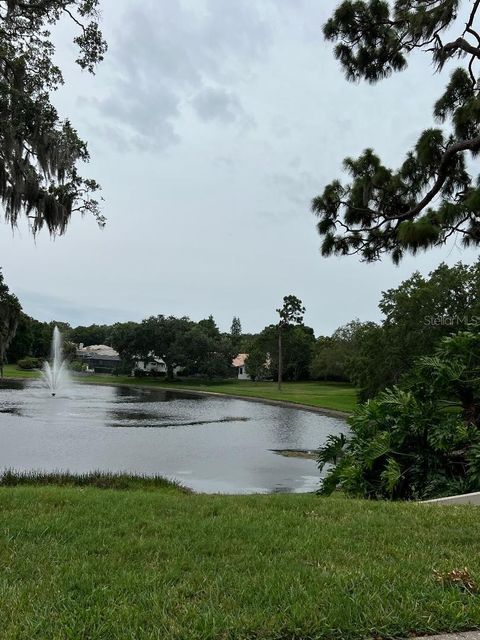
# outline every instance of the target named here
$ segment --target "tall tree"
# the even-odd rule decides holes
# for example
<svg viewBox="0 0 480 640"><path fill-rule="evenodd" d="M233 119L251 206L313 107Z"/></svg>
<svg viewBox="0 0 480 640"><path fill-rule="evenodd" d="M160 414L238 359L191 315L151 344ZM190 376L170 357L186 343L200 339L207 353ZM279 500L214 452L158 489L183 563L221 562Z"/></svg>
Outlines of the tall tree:
<svg viewBox="0 0 480 640"><path fill-rule="evenodd" d="M283 298L283 306L276 310L280 317L278 325L278 390L281 390L282 382L282 368L283 364L282 359L282 334L285 328L289 326L289 325L302 324L305 311L301 301L295 295L290 295Z"/></svg>
<svg viewBox="0 0 480 640"><path fill-rule="evenodd" d="M366 261L378 260L386 252L397 264L407 251L414 252L444 243L450 236L456 236L465 246L480 245L480 189L477 179L468 166L468 155L475 158L480 150L480 112L478 66L480 61L479 0L469 2L454 0L344 0L323 28L326 39L336 42L335 54L350 81L364 80L374 83L406 68L408 56L420 49L430 57L436 71L440 72L454 60L462 63L451 74L445 92L434 105L434 117L446 127L426 129L398 169L392 169L384 165L371 149L366 149L358 159L346 158L344 168L351 178L349 185L335 179L312 203L312 209L319 218L318 231L323 238L321 254L359 254Z"/></svg>
<svg viewBox="0 0 480 640"><path fill-rule="evenodd" d="M3 378L3 368L6 351L11 341L15 335L16 330L21 311L21 307L17 297L10 293L7 285L5 284L2 272L0 271L0 378Z"/></svg>
<svg viewBox="0 0 480 640"><path fill-rule="evenodd" d="M68 120L62 121L49 97L63 82L62 72L54 61L55 48L49 30L64 17L72 21L79 33L74 40L80 51L76 61L81 68L93 73L96 63L103 59L106 48L97 20L98 0L0 0L0 199L3 205L6 221L15 226L20 215L24 214L29 218L33 232L37 232L45 225L51 234L60 234L64 232L73 213L92 213L102 226L105 218L100 213L98 201L92 196L100 187L95 181L81 177L77 166L90 160L86 143L80 139L75 129Z"/></svg>
<svg viewBox="0 0 480 640"><path fill-rule="evenodd" d="M242 335L242 329L241 322L239 317L234 316L232 320L230 331L230 337L233 349L233 350L237 352L233 355L238 355L240 347Z"/></svg>

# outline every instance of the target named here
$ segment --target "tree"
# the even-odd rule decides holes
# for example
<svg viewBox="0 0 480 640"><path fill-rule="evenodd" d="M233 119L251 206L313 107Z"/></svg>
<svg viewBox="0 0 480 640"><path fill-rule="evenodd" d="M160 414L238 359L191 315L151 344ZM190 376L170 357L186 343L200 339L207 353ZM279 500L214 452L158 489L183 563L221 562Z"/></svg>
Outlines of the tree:
<svg viewBox="0 0 480 640"><path fill-rule="evenodd" d="M17 297L10 293L8 287L4 281L3 275L0 270L0 378L3 378L3 368L6 351L11 341L15 335L16 330L21 311L21 307Z"/></svg>
<svg viewBox="0 0 480 640"><path fill-rule="evenodd" d="M303 321L303 317L305 310L300 300L295 295L290 295L283 298L283 306L276 310L280 317L278 325L278 390L281 390L282 380L282 333L285 328L286 327L293 324L301 324Z"/></svg>
<svg viewBox="0 0 480 640"><path fill-rule="evenodd" d="M6 361L15 363L22 359L32 356L34 336L33 329L33 319L21 311L18 318L17 327L15 335L11 341L6 351Z"/></svg>
<svg viewBox="0 0 480 640"><path fill-rule="evenodd" d="M76 61L81 68L93 73L96 63L102 60L106 47L97 23L98 0L0 0L0 198L4 207L6 221L15 226L20 215L25 213L35 234L45 225L51 234L60 234L64 232L73 213L92 213L102 226L105 221L99 210L99 203L92 196L100 187L94 180L82 178L77 167L90 159L87 147L68 120L61 121L49 95L63 83L62 71L54 62L55 49L48 30L63 17L70 19L79 32L74 40L79 49L79 56Z"/></svg>
<svg viewBox="0 0 480 640"><path fill-rule="evenodd" d="M363 401L376 395L382 389L397 382L405 369L400 368L397 356L401 349L396 344L391 342L388 331L382 326L372 322L361 323L355 335L354 347L348 358L347 365L348 375L351 382L359 388L358 397ZM418 351L422 350L421 343Z"/></svg>
<svg viewBox="0 0 480 640"><path fill-rule="evenodd" d="M412 366L416 358L423 355L430 355L443 337L469 328L480 323L480 262L470 266L459 263L451 267L441 264L425 278L418 271L398 286L383 293L379 306L384 316L381 329L364 335L359 341L359 348L351 363L352 378L362 389L362 398L371 397L381 389L397 383Z"/></svg>
<svg viewBox="0 0 480 640"><path fill-rule="evenodd" d="M179 365L184 367L189 374L205 376L209 378L227 378L231 370L232 358L232 351L230 341L221 335L217 328L216 334L209 331L209 327L200 321L199 323L190 327L176 339L174 347Z"/></svg>
<svg viewBox="0 0 480 640"><path fill-rule="evenodd" d="M220 333L217 325L212 315L207 318L199 321L198 325L208 336L212 338L216 338L220 336Z"/></svg>
<svg viewBox="0 0 480 640"><path fill-rule="evenodd" d="M349 494L366 498L421 499L480 490L480 333L461 332L453 336L443 338L433 356L426 356L418 359L412 371L402 384L382 392L373 400L359 406L350 420L351 436L330 436L325 446L320 448L318 460L321 470L327 464L333 464L323 481L321 492L328 494L340 487Z"/></svg>
<svg viewBox="0 0 480 640"><path fill-rule="evenodd" d="M308 378L315 344L315 338L313 329L302 325L290 325L282 327L282 380L299 380ZM269 377L278 378L279 365L278 338L278 325L270 325L262 330L248 345L248 358L246 363L249 374L256 379Z"/></svg>
<svg viewBox="0 0 480 640"><path fill-rule="evenodd" d="M194 323L187 317L177 318L172 316L166 317L158 314L142 321L143 336L142 341L142 349L144 356L147 362L149 357L157 357L162 359L165 363L167 371L167 379L172 380L174 376L175 367L185 366L187 361L185 347L183 340L184 336ZM208 322L210 330L213 326Z"/></svg>
<svg viewBox="0 0 480 640"><path fill-rule="evenodd" d="M350 81L364 80L374 83L406 68L408 56L418 49L429 55L437 72L441 72L450 61L458 60L463 63L452 72L444 94L434 105L434 118L446 125L445 129L433 128L424 131L399 168L395 170L385 166L372 150L367 148L358 159L346 158L344 168L351 178L351 183L344 185L339 179L326 186L322 194L312 200L312 209L319 218L318 230L322 238L322 254L360 254L365 261L377 260L386 252L397 264L408 250L413 253L445 242L451 236L457 236L465 246L480 245L480 186L468 167L468 153L475 158L480 150L480 105L478 95L478 64L480 60L480 37L477 25L480 0L475 0L469 5L455 0L344 0L323 28L326 39L336 42L335 54ZM464 16L467 6L471 11Z"/></svg>
<svg viewBox="0 0 480 640"><path fill-rule="evenodd" d="M331 337L318 337L314 351L314 356L311 363L310 372L313 378L328 380L337 380L352 381L351 372L351 362L357 355L362 346L366 330L375 324L373 323L362 323L358 320L354 320L339 328L335 331Z"/></svg>
<svg viewBox="0 0 480 640"><path fill-rule="evenodd" d="M248 348L248 355L245 362L249 376L255 381L259 381L271 377L270 366L271 362L269 353L261 340L257 338L252 341Z"/></svg>
<svg viewBox="0 0 480 640"><path fill-rule="evenodd" d="M77 344L82 344L86 346L106 344L110 341L111 327L104 325L98 325L94 324L89 326L78 326L70 330L68 336L69 340Z"/></svg>
<svg viewBox="0 0 480 640"><path fill-rule="evenodd" d="M143 346L141 343L142 336L140 334L141 325L134 322L127 322L123 323L117 323L113 325L111 332L111 342L112 346L119 354L124 367L131 370L136 359L143 356L142 351Z"/></svg>
<svg viewBox="0 0 480 640"><path fill-rule="evenodd" d="M230 337L235 357L240 352L240 348L242 336L242 328L241 323L239 317L234 316L232 320L230 331Z"/></svg>

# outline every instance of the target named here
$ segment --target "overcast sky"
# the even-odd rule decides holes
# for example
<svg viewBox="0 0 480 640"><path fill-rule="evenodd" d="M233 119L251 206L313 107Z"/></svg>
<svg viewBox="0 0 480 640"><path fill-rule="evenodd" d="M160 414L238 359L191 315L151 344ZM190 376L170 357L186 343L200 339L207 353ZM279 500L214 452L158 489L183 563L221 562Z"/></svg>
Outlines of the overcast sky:
<svg viewBox="0 0 480 640"><path fill-rule="evenodd" d="M396 167L424 127L432 126L432 106L446 84L446 77L434 75L427 56L417 56L405 72L375 86L348 84L320 30L338 2L331 0L102 0L102 27L111 48L94 78L76 68L70 28L65 26L59 35L58 55L67 83L54 98L62 115L68 116L89 144L92 160L85 173L102 183L107 227L101 231L90 217L73 220L65 236L52 241L45 232L34 241L24 224L13 234L7 226L0 227L0 262L8 285L19 296L26 312L42 320L64 320L74 324L109 323L160 314L188 315L196 321L212 313L221 328L227 331L233 315L240 316L244 331L257 331L275 320L275 311L286 294L297 294L307 308L306 321L319 334L328 334L353 318L377 320L380 292L398 284L416 269L426 273L442 262L473 261L477 252L466 252L453 245L406 260L397 268L387 259L369 266L354 257L322 259L309 200L340 174L342 159L372 146L386 162Z"/></svg>

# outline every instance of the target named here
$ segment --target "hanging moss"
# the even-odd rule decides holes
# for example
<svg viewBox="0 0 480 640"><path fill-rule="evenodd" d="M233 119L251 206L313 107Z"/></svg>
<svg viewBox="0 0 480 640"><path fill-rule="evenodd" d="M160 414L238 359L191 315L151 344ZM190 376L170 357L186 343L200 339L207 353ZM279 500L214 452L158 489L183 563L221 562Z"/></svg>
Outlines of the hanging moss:
<svg viewBox="0 0 480 640"><path fill-rule="evenodd" d="M7 222L15 227L21 215L28 215L34 234L45 225L51 234L60 234L65 231L74 209L82 213L92 213L102 225L104 221L93 195L100 187L95 181L85 179L78 175L77 164L89 161L89 155L86 145L68 121L62 121L50 100L50 93L63 82L61 72L53 61L54 47L45 28L70 14L79 22L87 21L82 38L77 38L76 42L80 49L80 57L76 62L93 73L94 64L103 59L106 47L96 21L98 0L46 0L39 3L30 3L8 0L5 9L0 1L0 197Z"/></svg>

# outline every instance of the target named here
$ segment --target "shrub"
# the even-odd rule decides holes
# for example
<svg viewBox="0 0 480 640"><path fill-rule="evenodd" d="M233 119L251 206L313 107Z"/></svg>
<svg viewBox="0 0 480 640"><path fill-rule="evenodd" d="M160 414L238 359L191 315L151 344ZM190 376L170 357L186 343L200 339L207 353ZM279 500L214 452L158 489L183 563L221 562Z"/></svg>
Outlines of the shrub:
<svg viewBox="0 0 480 640"><path fill-rule="evenodd" d="M339 487L349 494L365 498L419 499L480 490L480 336L466 332L442 340L433 357L420 357L409 376L398 386L381 393L374 399L359 406L350 420L351 436L331 436L319 452L318 461L320 469L332 463L319 492L327 494Z"/></svg>
<svg viewBox="0 0 480 640"><path fill-rule="evenodd" d="M70 361L69 366L70 370L74 372L82 372L86 370L87 366L86 364L78 360L75 360L71 362Z"/></svg>
<svg viewBox="0 0 480 640"><path fill-rule="evenodd" d="M41 367L41 360L37 358L31 357L25 357L17 362L18 367L23 370L33 370Z"/></svg>

